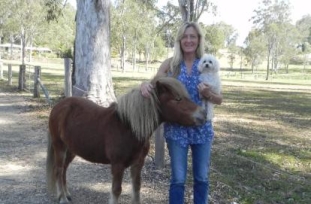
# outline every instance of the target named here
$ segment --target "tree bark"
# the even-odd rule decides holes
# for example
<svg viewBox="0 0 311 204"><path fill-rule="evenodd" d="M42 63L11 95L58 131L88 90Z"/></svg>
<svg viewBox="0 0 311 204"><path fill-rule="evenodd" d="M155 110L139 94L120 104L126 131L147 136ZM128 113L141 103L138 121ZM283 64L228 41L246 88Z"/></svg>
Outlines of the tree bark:
<svg viewBox="0 0 311 204"><path fill-rule="evenodd" d="M269 73L270 69L270 50L268 51L267 60L267 69L266 76L266 80L269 80L270 71Z"/></svg>
<svg viewBox="0 0 311 204"><path fill-rule="evenodd" d="M185 22L189 21L189 16L190 18L189 11L189 7L188 9L189 3L188 5L188 0L178 0L181 13L183 22Z"/></svg>
<svg viewBox="0 0 311 204"><path fill-rule="evenodd" d="M106 107L116 100L113 88L112 79L110 68L111 67L110 52L110 1L104 0L81 0L77 2L76 28L75 51L75 64L73 94L75 96L83 96L97 103Z"/></svg>

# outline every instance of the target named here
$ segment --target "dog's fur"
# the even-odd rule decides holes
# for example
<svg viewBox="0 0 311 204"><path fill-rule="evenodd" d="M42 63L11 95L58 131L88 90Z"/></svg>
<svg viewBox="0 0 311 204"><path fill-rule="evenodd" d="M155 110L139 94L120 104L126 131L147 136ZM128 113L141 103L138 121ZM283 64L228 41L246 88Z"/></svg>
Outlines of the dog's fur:
<svg viewBox="0 0 311 204"><path fill-rule="evenodd" d="M221 90L221 82L219 74L220 68L218 60L212 55L210 54L204 54L201 58L198 65L198 69L200 73L199 80L204 83L210 86L213 93L220 94ZM213 110L215 105L207 100L203 99L203 106L207 112L207 118L208 120L212 120L214 115Z"/></svg>

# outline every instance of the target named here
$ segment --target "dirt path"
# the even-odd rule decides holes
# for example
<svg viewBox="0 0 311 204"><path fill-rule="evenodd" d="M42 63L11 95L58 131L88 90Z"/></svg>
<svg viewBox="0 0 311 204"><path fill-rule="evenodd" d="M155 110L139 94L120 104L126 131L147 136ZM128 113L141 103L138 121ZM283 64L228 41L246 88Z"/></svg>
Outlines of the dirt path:
<svg viewBox="0 0 311 204"><path fill-rule="evenodd" d="M44 125L36 120L26 112L30 107L21 95L6 93L0 93L0 159L1 163L0 168L0 203L8 204L9 203L48 203L44 186L45 182L43 170L44 169L45 145L46 137L45 139Z"/></svg>
<svg viewBox="0 0 311 204"><path fill-rule="evenodd" d="M36 105L32 102L26 99L17 93L13 93L3 92L0 86L0 204L15 204L19 203L28 204L56 203L55 198L49 195L46 190L45 173L46 144L47 140L46 136L47 124L47 119L40 119L34 110ZM68 181L74 204L99 203L108 203L110 188L110 175L109 166L105 166L96 164L92 164L81 159L76 158L69 168L68 173ZM167 203L168 173L160 172L155 170L152 164L150 155L146 160L146 164L143 170L143 184L141 193L142 203ZM126 172L123 185L123 190L120 203L130 203L130 182L128 176L128 172Z"/></svg>

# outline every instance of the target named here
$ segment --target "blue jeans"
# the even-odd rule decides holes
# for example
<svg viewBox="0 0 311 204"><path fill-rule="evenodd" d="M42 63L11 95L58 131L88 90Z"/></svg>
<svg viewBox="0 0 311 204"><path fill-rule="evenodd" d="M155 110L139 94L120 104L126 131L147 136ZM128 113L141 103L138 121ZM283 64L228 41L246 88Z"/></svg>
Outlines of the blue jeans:
<svg viewBox="0 0 311 204"><path fill-rule="evenodd" d="M191 148L192 156L192 166L194 183L193 187L194 199L194 204L208 204L209 182L208 177L211 151L212 141L209 141L204 144L200 144L190 145L187 147L183 147L177 142L173 140L168 139L166 140L171 162L171 177L169 193L169 204L184 204L184 195L185 185L187 174L187 158L189 146Z"/></svg>

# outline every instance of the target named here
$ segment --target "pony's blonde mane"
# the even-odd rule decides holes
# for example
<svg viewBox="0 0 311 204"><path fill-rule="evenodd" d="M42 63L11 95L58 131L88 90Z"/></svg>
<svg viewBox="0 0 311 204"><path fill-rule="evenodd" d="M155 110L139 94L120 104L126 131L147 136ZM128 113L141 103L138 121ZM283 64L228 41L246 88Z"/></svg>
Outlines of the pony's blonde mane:
<svg viewBox="0 0 311 204"><path fill-rule="evenodd" d="M189 96L186 90L182 84L177 80L173 78L169 77L162 77L160 78L154 78L152 81L154 88L151 92L150 98L146 98L142 96L141 92L139 87L134 88L126 94L118 98L117 112L123 122L129 125L136 136L140 141L142 141L149 138L154 130L160 125L159 111L159 101L156 88L156 83L157 81L164 85L171 91L174 96L181 98L186 97L188 98Z"/></svg>

